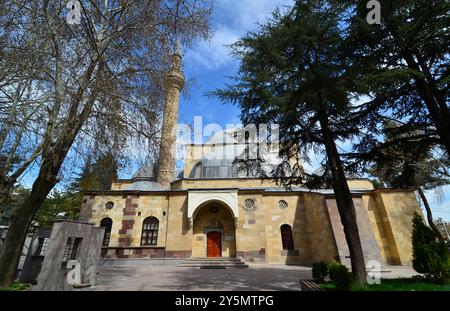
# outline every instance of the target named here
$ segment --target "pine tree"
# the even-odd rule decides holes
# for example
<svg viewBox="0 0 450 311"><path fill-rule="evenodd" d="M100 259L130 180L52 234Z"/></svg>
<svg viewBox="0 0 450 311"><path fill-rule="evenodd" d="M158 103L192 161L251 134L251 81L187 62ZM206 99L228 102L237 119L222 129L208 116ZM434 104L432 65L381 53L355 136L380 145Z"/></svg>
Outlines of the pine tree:
<svg viewBox="0 0 450 311"><path fill-rule="evenodd" d="M438 282L448 282L450 279L450 266L449 255L447 247L443 241L437 240L437 237L434 231L423 223L422 217L416 213L413 217L412 221L413 229L412 235L413 257L413 267L416 271L425 275L426 277Z"/></svg>
<svg viewBox="0 0 450 311"><path fill-rule="evenodd" d="M366 18L368 11L366 7L367 1L347 1L349 16L348 23L349 27L346 42L347 53L351 59L354 72L358 74L361 87L366 88L366 93L372 95L373 99L362 107L367 117L371 132L376 132L377 114L402 121L405 128L421 128L429 140L436 140L450 156L450 136L449 79L450 69L448 49L450 45L450 2L446 0L391 0L381 1L381 24L368 25Z"/></svg>
<svg viewBox="0 0 450 311"><path fill-rule="evenodd" d="M358 132L357 128L345 119L352 108L350 104L351 94L355 86L348 70L348 61L342 53L342 32L339 21L341 10L337 7L332 7L329 1L296 1L294 6L284 14L276 9L272 19L260 27L259 31L247 35L234 45L233 52L241 61L240 71L235 79L236 83L213 93L223 100L239 105L243 124L278 124L280 128L280 143L283 147L281 153L286 159L279 170L273 171L275 177L288 184L293 182L311 187L329 184L333 187L351 258L352 269L356 282L366 283L366 272L362 248L357 226L355 210L343 166L335 141L348 139ZM307 151L314 147L325 153L326 157L322 176L307 174L297 164L286 169L290 159L300 152L305 160ZM295 179L285 178L297 174Z"/></svg>
<svg viewBox="0 0 450 311"><path fill-rule="evenodd" d="M440 168L444 162L444 167L449 164L445 157L440 159L432 145L429 145L429 140L415 137L420 136L420 130L403 133L401 126L398 122L390 121L385 123L384 128L384 141L379 144L364 156L365 160L370 159L374 162L369 171L374 175L379 177L382 182L393 188L412 188L417 190L426 210L428 223L439 239L443 239L441 232L434 223L431 208L425 195L424 190L432 189L443 186L449 183L449 177Z"/></svg>
<svg viewBox="0 0 450 311"><path fill-rule="evenodd" d="M73 183L71 188L78 191L93 190L98 190L103 191L110 190L114 180L118 178L118 171L120 164L120 156L111 152L106 152L106 153L98 155L96 160L93 163L92 157L88 159L83 167L81 172L75 182Z"/></svg>

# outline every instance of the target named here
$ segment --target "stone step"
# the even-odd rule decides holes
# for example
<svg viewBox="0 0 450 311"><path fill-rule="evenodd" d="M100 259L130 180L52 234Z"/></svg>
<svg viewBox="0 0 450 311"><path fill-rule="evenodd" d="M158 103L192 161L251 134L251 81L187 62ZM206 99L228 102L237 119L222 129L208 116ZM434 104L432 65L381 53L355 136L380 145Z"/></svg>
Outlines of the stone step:
<svg viewBox="0 0 450 311"><path fill-rule="evenodd" d="M241 261L241 259L233 257L207 257L209 258L201 257L192 257L186 260L193 261L230 261Z"/></svg>
<svg viewBox="0 0 450 311"><path fill-rule="evenodd" d="M199 268L206 269L211 268L209 269L234 268L246 268L250 267L246 264L242 265L202 265L193 265L195 264L190 265L186 264L183 264L178 266L179 267L184 268L182 267L189 268Z"/></svg>
<svg viewBox="0 0 450 311"><path fill-rule="evenodd" d="M191 258L178 265L180 267L186 267L206 269L212 269L233 268L248 268L249 266L244 262L240 259L236 258Z"/></svg>
<svg viewBox="0 0 450 311"><path fill-rule="evenodd" d="M185 261L194 262L243 262L240 260L223 260L207 259L200 259L192 260L189 259Z"/></svg>
<svg viewBox="0 0 450 311"><path fill-rule="evenodd" d="M202 263L184 262L178 266L185 266L183 267L190 266L192 267L197 266L238 266L243 266L248 265L244 262L218 262Z"/></svg>

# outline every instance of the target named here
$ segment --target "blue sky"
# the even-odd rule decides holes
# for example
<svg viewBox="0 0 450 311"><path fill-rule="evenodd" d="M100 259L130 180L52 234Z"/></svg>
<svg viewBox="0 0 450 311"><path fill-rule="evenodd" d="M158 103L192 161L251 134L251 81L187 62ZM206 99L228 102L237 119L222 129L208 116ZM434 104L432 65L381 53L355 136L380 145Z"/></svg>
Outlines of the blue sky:
<svg viewBox="0 0 450 311"><path fill-rule="evenodd" d="M291 4L293 1L249 0L218 0L213 13L212 22L213 36L209 42L201 42L187 51L184 56L184 70L187 79L196 79L188 82L190 98L181 100L179 122L191 124L194 116L199 115L203 116L203 124L216 123L222 126L232 123L239 123L239 109L231 105L224 105L217 99L204 96L206 92L223 87L226 81L230 82L227 78L236 74L239 64L229 53L229 49L225 46L235 42L248 31L256 30L258 22L264 22L275 8Z"/></svg>
<svg viewBox="0 0 450 311"><path fill-rule="evenodd" d="M239 124L239 108L228 104L223 104L216 98L206 97L205 93L222 87L227 83L231 82L229 78L237 73L239 63L229 53L229 49L225 46L235 42L247 32L257 29L257 23L265 21L276 7L291 5L294 1L282 0L278 1L268 0L217 0L212 19L213 36L209 42L201 42L183 53L184 57L183 62L185 75L188 82L189 96L181 98L180 104L179 123L193 124L194 116L202 116L203 125L210 123L216 123L224 128L228 124ZM450 221L450 186L446 186L440 194L433 191L427 192L427 196L433 208L435 217L441 217ZM316 157L315 163L319 163L320 157Z"/></svg>
<svg viewBox="0 0 450 311"><path fill-rule="evenodd" d="M195 116L202 116L203 126L210 123L218 123L224 130L227 124L239 124L239 109L234 106L222 103L216 98L206 97L205 93L222 87L231 81L228 77L236 75L240 63L229 54L229 49L225 46L235 42L247 32L257 29L257 22L263 23L277 6L281 8L294 2L290 0L216 0L216 5L213 12L212 21L213 37L207 42L200 42L191 48L183 52L183 65L187 82L188 96L183 96L180 101L179 123L192 124ZM427 192L427 196L432 206L435 218L440 217L450 221L450 186L446 186L439 195L434 192ZM36 174L29 174L20 181L27 186L31 186ZM321 155L310 155L313 161L312 166L304 165L310 169L314 169L321 160ZM120 173L122 178L128 178L134 173L136 166ZM347 144L341 144L343 149L350 146ZM60 183L56 188L61 189L64 183Z"/></svg>

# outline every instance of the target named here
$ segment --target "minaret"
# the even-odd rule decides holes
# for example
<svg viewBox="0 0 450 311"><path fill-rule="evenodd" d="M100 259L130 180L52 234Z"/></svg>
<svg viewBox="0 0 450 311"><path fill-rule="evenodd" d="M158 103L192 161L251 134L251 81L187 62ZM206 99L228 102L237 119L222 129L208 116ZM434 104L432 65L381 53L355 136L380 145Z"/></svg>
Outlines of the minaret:
<svg viewBox="0 0 450 311"><path fill-rule="evenodd" d="M165 76L165 103L163 121L161 135L160 149L157 167L157 174L156 178L157 182L163 186L163 188L169 188L171 183L174 179L174 172L176 149L176 136L178 120L179 100L180 91L182 90L185 81L181 66L181 56L180 45L178 41L176 50L172 57L172 68Z"/></svg>

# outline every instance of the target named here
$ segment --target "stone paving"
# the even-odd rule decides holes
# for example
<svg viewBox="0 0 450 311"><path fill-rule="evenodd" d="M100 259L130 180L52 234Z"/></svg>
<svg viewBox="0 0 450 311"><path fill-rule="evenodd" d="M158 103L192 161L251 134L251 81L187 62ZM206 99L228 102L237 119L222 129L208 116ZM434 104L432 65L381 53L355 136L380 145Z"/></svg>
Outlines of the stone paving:
<svg viewBox="0 0 450 311"><path fill-rule="evenodd" d="M304 279L311 279L311 267L265 264L253 264L247 269L202 269L184 268L173 266L108 266L99 268L96 286L88 290L107 291L193 291L248 291L252 290L259 291L300 291L299 280ZM382 268L382 278L389 278L408 277L415 274L412 268L388 266Z"/></svg>

